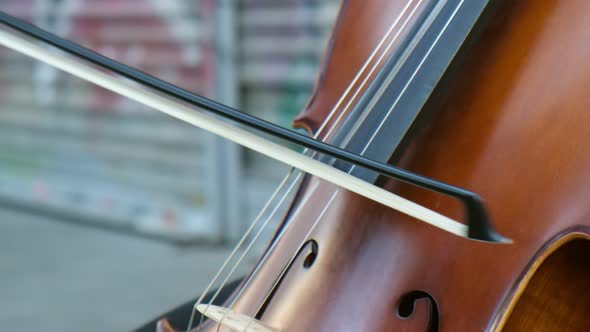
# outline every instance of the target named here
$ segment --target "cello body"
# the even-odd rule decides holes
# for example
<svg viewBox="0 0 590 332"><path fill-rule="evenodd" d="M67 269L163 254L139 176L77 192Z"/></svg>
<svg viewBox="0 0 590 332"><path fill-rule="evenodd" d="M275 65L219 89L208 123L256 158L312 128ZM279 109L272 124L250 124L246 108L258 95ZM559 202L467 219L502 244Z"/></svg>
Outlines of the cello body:
<svg viewBox="0 0 590 332"><path fill-rule="evenodd" d="M496 244L474 241L454 236L311 176L302 185L280 231L281 237L243 287L232 310L259 318L265 325L283 331L590 331L590 229L590 71L590 1L522 0L501 2L433 104L435 115L414 134L395 164L405 169L474 191L484 198L497 231L514 241L510 244ZM394 19L406 3L398 0L347 0L342 5L312 98L294 124L316 133ZM381 181L382 186L406 198L460 220L463 212L454 200L394 181ZM230 331L207 321L201 331ZM274 290L273 286L296 252L295 259ZM332 136L320 133L319 138L330 143ZM263 315L258 311L265 300Z"/></svg>

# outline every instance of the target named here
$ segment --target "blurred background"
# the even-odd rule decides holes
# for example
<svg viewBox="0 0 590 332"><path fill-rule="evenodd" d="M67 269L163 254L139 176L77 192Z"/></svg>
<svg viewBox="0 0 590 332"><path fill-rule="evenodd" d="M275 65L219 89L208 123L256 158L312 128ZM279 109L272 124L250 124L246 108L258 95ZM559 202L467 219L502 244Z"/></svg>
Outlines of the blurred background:
<svg viewBox="0 0 590 332"><path fill-rule="evenodd" d="M199 294L287 172L288 167L63 73L2 47L0 56L0 325L4 331L128 331ZM286 127L308 100L339 4L337 0L0 0L0 9L172 83Z"/></svg>

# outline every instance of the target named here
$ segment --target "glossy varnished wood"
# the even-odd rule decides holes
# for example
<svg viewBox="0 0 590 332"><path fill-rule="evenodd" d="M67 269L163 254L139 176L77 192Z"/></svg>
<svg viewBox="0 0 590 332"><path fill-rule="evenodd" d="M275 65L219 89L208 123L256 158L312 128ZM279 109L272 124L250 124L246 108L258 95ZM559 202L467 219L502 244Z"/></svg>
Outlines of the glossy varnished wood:
<svg viewBox="0 0 590 332"><path fill-rule="evenodd" d="M556 246L558 250L553 251L549 248L547 253L543 252L538 260L542 262L526 282L504 325L503 331L528 331L549 332L572 331L581 332L590 330L590 289L588 285L590 281L590 241L586 238L582 237L575 239L567 239L566 245Z"/></svg>
<svg viewBox="0 0 590 332"><path fill-rule="evenodd" d="M453 81L436 117L412 142L402 161L402 166L416 172L478 192L486 201L493 220L499 232L515 241L511 246L470 241L448 234L316 179L308 182L287 221L283 236L236 303L235 311L253 315L280 272L305 239L310 227L317 225L307 237L317 240L319 254L313 266L305 268L302 261L296 261L276 292L262 319L265 323L282 331L424 331L429 321L426 303L419 303L414 314L405 319L397 316L396 307L404 294L414 290L426 291L435 298L440 309L440 330L449 332L497 330L505 324L507 330L522 330L531 325L520 325L518 315L540 315L528 305L541 295L549 310L577 304L571 296L555 297L556 305L540 293L557 291L551 279L561 283L582 283L566 256L587 263L587 255L577 254L590 233L590 96L587 91L590 84L590 1L523 0L505 1ZM340 17L322 74L308 108L298 120L298 124L315 131L387 26L390 15L404 1L374 1L348 0ZM442 196L390 182L386 188L457 219L462 215L457 203ZM539 254L554 240L575 233L579 239L559 255L549 257L539 270L539 278L524 278L537 260L547 258ZM564 270L570 273L541 272ZM525 305L515 304L520 297Z"/></svg>

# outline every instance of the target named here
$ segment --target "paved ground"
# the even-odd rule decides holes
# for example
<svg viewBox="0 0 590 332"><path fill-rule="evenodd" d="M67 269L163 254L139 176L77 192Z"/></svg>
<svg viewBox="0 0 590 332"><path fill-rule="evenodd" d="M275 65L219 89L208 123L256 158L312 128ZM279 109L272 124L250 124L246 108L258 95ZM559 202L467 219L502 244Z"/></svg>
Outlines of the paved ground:
<svg viewBox="0 0 590 332"><path fill-rule="evenodd" d="M118 234L103 230L59 222L41 217L8 210L0 210L0 330L9 332L22 331L102 331L128 331L155 316L199 294L228 253L227 249L203 248L178 248L161 242Z"/></svg>

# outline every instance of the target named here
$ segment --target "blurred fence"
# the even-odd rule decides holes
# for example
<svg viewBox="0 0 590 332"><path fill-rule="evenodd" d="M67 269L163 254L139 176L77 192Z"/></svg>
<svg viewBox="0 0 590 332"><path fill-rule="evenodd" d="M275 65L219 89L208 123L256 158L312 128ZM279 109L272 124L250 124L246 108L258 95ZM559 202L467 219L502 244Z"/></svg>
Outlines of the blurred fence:
<svg viewBox="0 0 590 332"><path fill-rule="evenodd" d="M93 223L183 241L232 241L239 235L265 201L286 168L187 125L5 49L0 50L0 202L70 217L74 220ZM265 119L288 126L292 117L303 107L310 93L326 40L338 6L337 1L269 0L215 1L98 0L2 0L0 10L16 15L104 54L185 88L240 108Z"/></svg>

